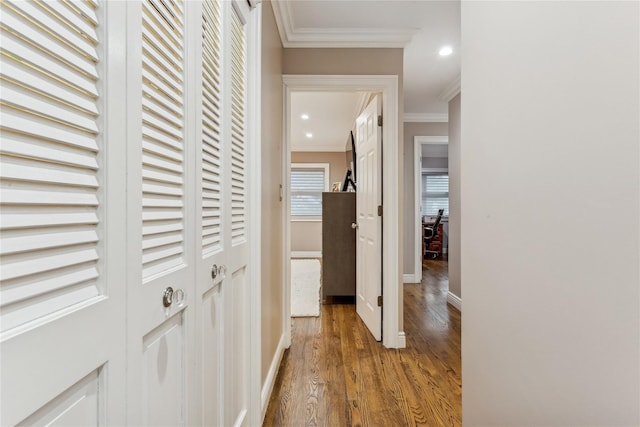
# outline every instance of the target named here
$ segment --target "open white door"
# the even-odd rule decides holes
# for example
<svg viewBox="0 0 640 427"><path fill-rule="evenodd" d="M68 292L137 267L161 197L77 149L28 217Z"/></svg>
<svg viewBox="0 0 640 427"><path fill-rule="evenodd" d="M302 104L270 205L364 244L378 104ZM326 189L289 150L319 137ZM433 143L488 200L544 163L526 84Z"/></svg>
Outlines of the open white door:
<svg viewBox="0 0 640 427"><path fill-rule="evenodd" d="M120 5L92 1L2 2L0 16L2 27L2 117L0 214L2 267L0 275L1 327L1 380L0 425L121 425L125 423L122 408L125 403L125 319L124 254L117 249L125 244L122 230L124 201L122 180L112 159L124 159L122 123L125 114L111 107L125 100L116 82L124 76L123 57L117 52L107 56L107 34L111 44L124 43L124 35L115 33L124 23L124 10Z"/></svg>
<svg viewBox="0 0 640 427"><path fill-rule="evenodd" d="M378 342L382 339L382 287L381 264L382 218L379 211L382 199L381 172L381 127L377 124L381 113L381 102L377 95L368 105L356 121L357 186L357 233L356 256L356 311Z"/></svg>
<svg viewBox="0 0 640 427"><path fill-rule="evenodd" d="M242 426L248 423L249 393L249 323L250 319L248 266L249 252L247 229L247 170L246 166L247 128L247 36L246 25L249 9L245 2L232 2L217 0L205 0L201 5L201 28L198 71L198 78L201 88L197 96L197 118L196 123L198 146L196 172L197 176L196 225L196 302L199 309L198 342L202 376L202 425Z"/></svg>

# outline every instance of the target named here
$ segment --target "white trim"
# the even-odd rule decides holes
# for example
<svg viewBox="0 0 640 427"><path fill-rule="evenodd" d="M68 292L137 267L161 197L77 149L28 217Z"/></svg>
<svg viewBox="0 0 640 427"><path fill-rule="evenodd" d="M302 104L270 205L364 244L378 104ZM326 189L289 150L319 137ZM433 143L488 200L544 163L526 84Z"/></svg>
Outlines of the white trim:
<svg viewBox="0 0 640 427"><path fill-rule="evenodd" d="M417 30L413 29L394 28L294 28L292 32L286 35L287 39L282 41L285 48L403 48L410 42Z"/></svg>
<svg viewBox="0 0 640 427"><path fill-rule="evenodd" d="M443 122L448 122L448 113L404 113L403 122L434 122L438 123Z"/></svg>
<svg viewBox="0 0 640 427"><path fill-rule="evenodd" d="M261 420L258 426L263 424L269 402L281 363L284 353L285 348L284 344L285 338L283 333L280 339L275 352L265 379L261 392Z"/></svg>
<svg viewBox="0 0 640 427"><path fill-rule="evenodd" d="M337 152L342 153L346 152L346 147L345 143L340 145L333 145L329 146L325 145L319 145L315 146L311 145L299 146L292 147L292 152Z"/></svg>
<svg viewBox="0 0 640 427"><path fill-rule="evenodd" d="M421 274L419 278L418 275L414 274L404 274L403 277L403 283L420 283L421 281Z"/></svg>
<svg viewBox="0 0 640 427"><path fill-rule="evenodd" d="M355 131L355 124L357 119L367 106L367 102L372 94L368 92L363 92L359 94L358 99L355 105L354 114L352 120L354 129ZM348 151L351 147L350 141L348 141L344 151Z"/></svg>
<svg viewBox="0 0 640 427"><path fill-rule="evenodd" d="M414 143L425 144L448 144L449 138L448 140L448 136L415 136L414 139Z"/></svg>
<svg viewBox="0 0 640 427"><path fill-rule="evenodd" d="M281 40L284 48L402 48L409 43L418 29L394 28L311 28L299 28L295 25L292 1L279 1L275 0L271 2Z"/></svg>
<svg viewBox="0 0 640 427"><path fill-rule="evenodd" d="M292 251L291 254L290 258L292 259L297 258L322 258L322 252L320 251Z"/></svg>
<svg viewBox="0 0 640 427"><path fill-rule="evenodd" d="M448 168L422 168L421 171L421 173L441 173L448 174Z"/></svg>
<svg viewBox="0 0 640 427"><path fill-rule="evenodd" d="M305 217L301 216L297 216L295 217L291 217L291 222L322 222L322 217L320 216L311 216Z"/></svg>
<svg viewBox="0 0 640 427"><path fill-rule="evenodd" d="M276 23L283 46L284 48L289 47L285 43L288 39L288 34L293 33L293 14L292 7L289 1L284 1L274 0L270 2L272 6Z"/></svg>
<svg viewBox="0 0 640 427"><path fill-rule="evenodd" d="M459 75L447 86L439 96L440 99L446 102L450 101L461 92L461 76Z"/></svg>
<svg viewBox="0 0 640 427"><path fill-rule="evenodd" d="M396 339L398 343L398 348L406 348L406 336L404 332L399 332L397 337Z"/></svg>
<svg viewBox="0 0 640 427"><path fill-rule="evenodd" d="M457 296L450 291L449 291L447 295L447 302L457 309L461 312L462 310L461 306L462 302L460 297Z"/></svg>
<svg viewBox="0 0 640 427"><path fill-rule="evenodd" d="M399 338L403 332L400 327L403 310L401 305L402 299L402 277L399 241L397 237L403 234L400 228L400 176L401 170L398 166L400 156L398 99L399 95L398 76L394 75L283 75L284 105L284 146L285 162L283 166L285 177L288 177L290 160L290 97L292 92L299 91L359 91L382 92L382 97L385 125L382 129L383 135L383 170L397 172L383 174L382 181L384 202L383 207L383 240L389 243L382 246L382 256L385 267L382 278L384 314L383 319L383 346L390 348L400 348L405 343ZM287 261L284 291L284 325L286 337L285 344L290 344L291 327L290 320L290 267ZM290 257L290 222L288 216L289 210L289 180L285 178L285 209L286 227L284 259L288 261Z"/></svg>
<svg viewBox="0 0 640 427"><path fill-rule="evenodd" d="M261 232L262 176L261 89L262 63L261 58L262 4L258 2L248 15L247 30L247 111L248 121L247 138L248 192L247 196L248 228L248 234L251 240L249 252L250 289L249 304L250 311L249 378L248 424L256 426L261 419L261 397L260 392L262 376L261 368L262 364L261 299L262 272L261 263L261 245L260 240Z"/></svg>
<svg viewBox="0 0 640 427"><path fill-rule="evenodd" d="M414 277L422 277L422 233L417 232L422 228L421 204L422 198L422 182L421 177L423 169L421 160L422 156L422 144L448 144L448 136L414 136L414 223L415 227L414 232ZM435 168L430 169L435 171Z"/></svg>

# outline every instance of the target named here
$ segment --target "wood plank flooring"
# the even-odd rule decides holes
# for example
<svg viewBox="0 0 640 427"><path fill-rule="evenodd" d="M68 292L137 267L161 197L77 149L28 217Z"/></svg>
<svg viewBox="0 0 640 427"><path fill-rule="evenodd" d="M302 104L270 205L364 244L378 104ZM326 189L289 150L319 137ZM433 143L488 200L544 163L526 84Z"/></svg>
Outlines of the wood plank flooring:
<svg viewBox="0 0 640 427"><path fill-rule="evenodd" d="M446 303L448 281L446 261L425 261L422 284L404 284L404 328L407 335L407 348L399 350L386 349L375 341L355 312L355 306L350 304L323 305L320 318L293 318L292 345L285 353L265 417L264 426L461 426L461 403L460 312Z"/></svg>

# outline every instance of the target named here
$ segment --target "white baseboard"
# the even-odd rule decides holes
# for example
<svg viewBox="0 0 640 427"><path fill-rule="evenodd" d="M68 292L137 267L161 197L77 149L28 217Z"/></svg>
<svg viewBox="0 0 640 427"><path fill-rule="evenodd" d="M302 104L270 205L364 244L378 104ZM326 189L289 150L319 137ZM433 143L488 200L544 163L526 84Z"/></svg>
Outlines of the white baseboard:
<svg viewBox="0 0 640 427"><path fill-rule="evenodd" d="M291 258L322 258L322 252L320 251L292 251L291 254Z"/></svg>
<svg viewBox="0 0 640 427"><path fill-rule="evenodd" d="M461 312L461 306L462 302L460 297L457 296L449 291L447 295L447 302L457 309Z"/></svg>
<svg viewBox="0 0 640 427"><path fill-rule="evenodd" d="M403 274L403 283L420 283L421 281L421 277L417 278L415 274Z"/></svg>
<svg viewBox="0 0 640 427"><path fill-rule="evenodd" d="M406 336L404 332L400 332L398 333L397 344L397 348L406 348Z"/></svg>
<svg viewBox="0 0 640 427"><path fill-rule="evenodd" d="M275 382L283 356L285 348L284 343L285 336L282 334L277 347L262 388L261 395L261 403L262 407L261 414L261 419L263 423Z"/></svg>

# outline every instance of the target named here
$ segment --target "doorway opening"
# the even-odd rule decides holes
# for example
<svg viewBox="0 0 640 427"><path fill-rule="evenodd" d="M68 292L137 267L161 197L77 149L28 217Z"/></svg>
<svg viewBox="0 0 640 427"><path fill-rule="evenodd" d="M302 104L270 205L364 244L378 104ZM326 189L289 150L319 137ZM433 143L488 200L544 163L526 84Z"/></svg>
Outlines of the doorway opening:
<svg viewBox="0 0 640 427"><path fill-rule="evenodd" d="M283 219L284 240L283 257L283 269L285 278L283 285L284 304L283 321L285 333L285 346L289 347L291 340L291 258L294 254L292 249L291 194L292 133L293 96L298 93L382 93L381 108L385 112L382 139L386 142L382 149L383 169L387 171L396 171L378 177L385 197L381 212L383 225L382 238L385 242L382 251L382 261L385 267L382 274L382 303L386 312L382 320L382 342L385 347L400 348L405 347L405 339L402 327L402 286L398 238L400 234L398 197L400 180L398 174L399 169L398 118L398 83L397 76L343 76L285 75L283 79L284 87L283 189L283 200L285 204ZM337 143L345 146L346 137ZM344 175L337 180L330 183L343 181ZM329 176L333 175L329 164Z"/></svg>

